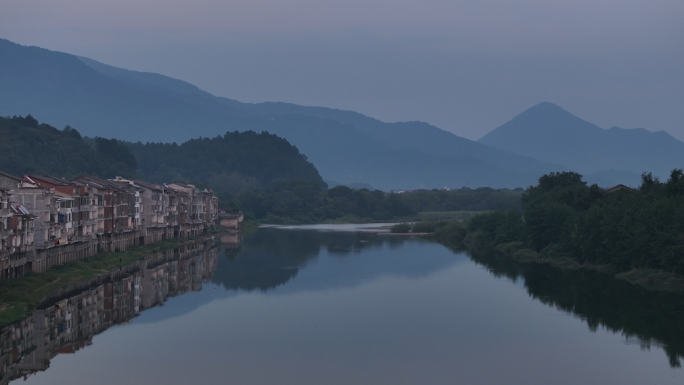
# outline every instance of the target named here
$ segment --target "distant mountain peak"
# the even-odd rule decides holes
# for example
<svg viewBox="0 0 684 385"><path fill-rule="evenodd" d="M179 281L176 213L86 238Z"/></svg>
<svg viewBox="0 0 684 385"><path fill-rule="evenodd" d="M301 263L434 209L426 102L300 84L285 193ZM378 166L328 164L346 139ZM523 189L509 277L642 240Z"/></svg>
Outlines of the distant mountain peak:
<svg viewBox="0 0 684 385"><path fill-rule="evenodd" d="M493 130L480 139L481 143L551 163L563 164L580 173L589 173L613 169L640 174L645 171L651 171L662 177L672 169L684 165L684 144L663 131L655 133L642 128L625 129L617 127L603 129L574 115L554 103L545 102L536 105L526 110L501 126ZM628 178L626 174L611 173L620 178Z"/></svg>
<svg viewBox="0 0 684 385"><path fill-rule="evenodd" d="M491 131L477 141L488 145L521 153L508 147L504 144L510 141L516 142L521 140L525 137L542 137L555 138L560 141L571 140L578 135L589 135L594 132L603 130L601 128L578 117L556 104L549 102L542 102L529 108L501 126ZM516 143L514 147L524 146L524 143Z"/></svg>
<svg viewBox="0 0 684 385"><path fill-rule="evenodd" d="M537 104L529 108L522 113L523 114L527 112L534 111L550 111L567 112L567 111L558 105L554 103L546 101Z"/></svg>
<svg viewBox="0 0 684 385"><path fill-rule="evenodd" d="M513 122L520 123L523 121L536 125L549 125L549 128L561 128L560 122L574 122L584 122L584 121L558 105L550 102L543 102L529 108L516 116L510 121Z"/></svg>

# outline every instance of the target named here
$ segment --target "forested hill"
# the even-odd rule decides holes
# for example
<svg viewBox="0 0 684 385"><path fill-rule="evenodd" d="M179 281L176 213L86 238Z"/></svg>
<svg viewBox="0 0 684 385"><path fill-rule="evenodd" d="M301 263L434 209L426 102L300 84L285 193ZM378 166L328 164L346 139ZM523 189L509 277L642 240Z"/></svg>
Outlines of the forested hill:
<svg viewBox="0 0 684 385"><path fill-rule="evenodd" d="M83 138L78 130L68 127L61 130L47 124L42 124L30 115L0 118L0 170L16 175L41 174L69 178L85 175L92 175L110 179L115 176L136 177L159 183L175 181L196 183L210 187L215 191L234 194L247 190L262 189L275 181L297 179L309 181L322 188L326 186L314 165L292 145L286 140L270 133L234 132L212 138L199 138L181 144L145 143L129 143L114 139L94 138Z"/></svg>
<svg viewBox="0 0 684 385"><path fill-rule="evenodd" d="M137 165L135 158L129 149L119 141L100 138L94 140L94 146L87 145L77 130L67 127L63 131L46 124L41 124L30 115L23 117L0 117L0 171L6 172L17 175L34 174L42 174L68 178L84 175L93 175L103 177L112 177L116 175L130 177L134 175Z"/></svg>
<svg viewBox="0 0 684 385"><path fill-rule="evenodd" d="M324 188L325 183L312 163L292 145L288 141L273 134L249 132L229 132L222 136L194 139L181 144L151 143L126 143L137 159L139 165L138 172L139 177L154 182L182 181L206 184L216 191L235 193L246 190L263 188L278 180L302 179L314 182Z"/></svg>

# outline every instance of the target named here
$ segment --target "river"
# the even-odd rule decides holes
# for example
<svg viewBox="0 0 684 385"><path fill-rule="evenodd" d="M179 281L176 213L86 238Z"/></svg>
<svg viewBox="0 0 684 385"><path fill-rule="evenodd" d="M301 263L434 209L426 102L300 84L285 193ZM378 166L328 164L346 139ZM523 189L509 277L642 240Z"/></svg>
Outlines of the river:
<svg viewBox="0 0 684 385"><path fill-rule="evenodd" d="M650 292L595 272L562 271L542 265L519 265L492 251L456 252L426 239L358 233L354 226L320 226L313 228L263 228L245 235L241 245L221 245L176 265L164 265L167 273L195 266L192 274L167 274L165 295L157 293L144 302L146 272L142 272L140 311L87 337L74 324L68 338L62 326L50 325L43 332L52 345L38 359L31 341L41 341L34 326L31 338L3 341L4 377L37 384L303 384L684 384L680 360L684 355L684 304L680 296ZM21 350L11 349L22 342Z"/></svg>

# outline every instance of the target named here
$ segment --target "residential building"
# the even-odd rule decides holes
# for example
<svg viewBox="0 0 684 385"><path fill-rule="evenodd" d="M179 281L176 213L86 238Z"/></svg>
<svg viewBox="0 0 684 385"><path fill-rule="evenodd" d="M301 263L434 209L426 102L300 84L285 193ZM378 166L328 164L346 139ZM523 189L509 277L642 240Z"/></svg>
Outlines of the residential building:
<svg viewBox="0 0 684 385"><path fill-rule="evenodd" d="M241 216L235 218L219 217L219 202L210 189L200 189L193 185L174 183L161 185L139 180L130 180L123 178L104 179L96 177L81 177L71 180L42 175L28 175L19 177L0 171L0 280L18 277L30 271L42 272L53 266L95 255L99 251L123 251L133 246L161 241L167 239L197 237L210 231L219 221L235 221L238 228Z"/></svg>

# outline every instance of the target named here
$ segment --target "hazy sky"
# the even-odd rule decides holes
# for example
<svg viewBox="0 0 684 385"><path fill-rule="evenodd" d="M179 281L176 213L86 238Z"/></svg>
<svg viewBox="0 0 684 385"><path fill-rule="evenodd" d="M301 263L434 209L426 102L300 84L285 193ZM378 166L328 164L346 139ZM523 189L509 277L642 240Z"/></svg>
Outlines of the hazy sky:
<svg viewBox="0 0 684 385"><path fill-rule="evenodd" d="M583 118L606 128L614 125L667 131L684 141L684 0L575 0L571 1L533 0L427 0L417 1L395 0L235 0L116 0L0 0L0 37L19 43L86 56L105 63L134 70L157 72L190 82L212 93L246 102L281 101L354 110L387 121L422 120L475 140L528 107L542 101L552 101Z"/></svg>

